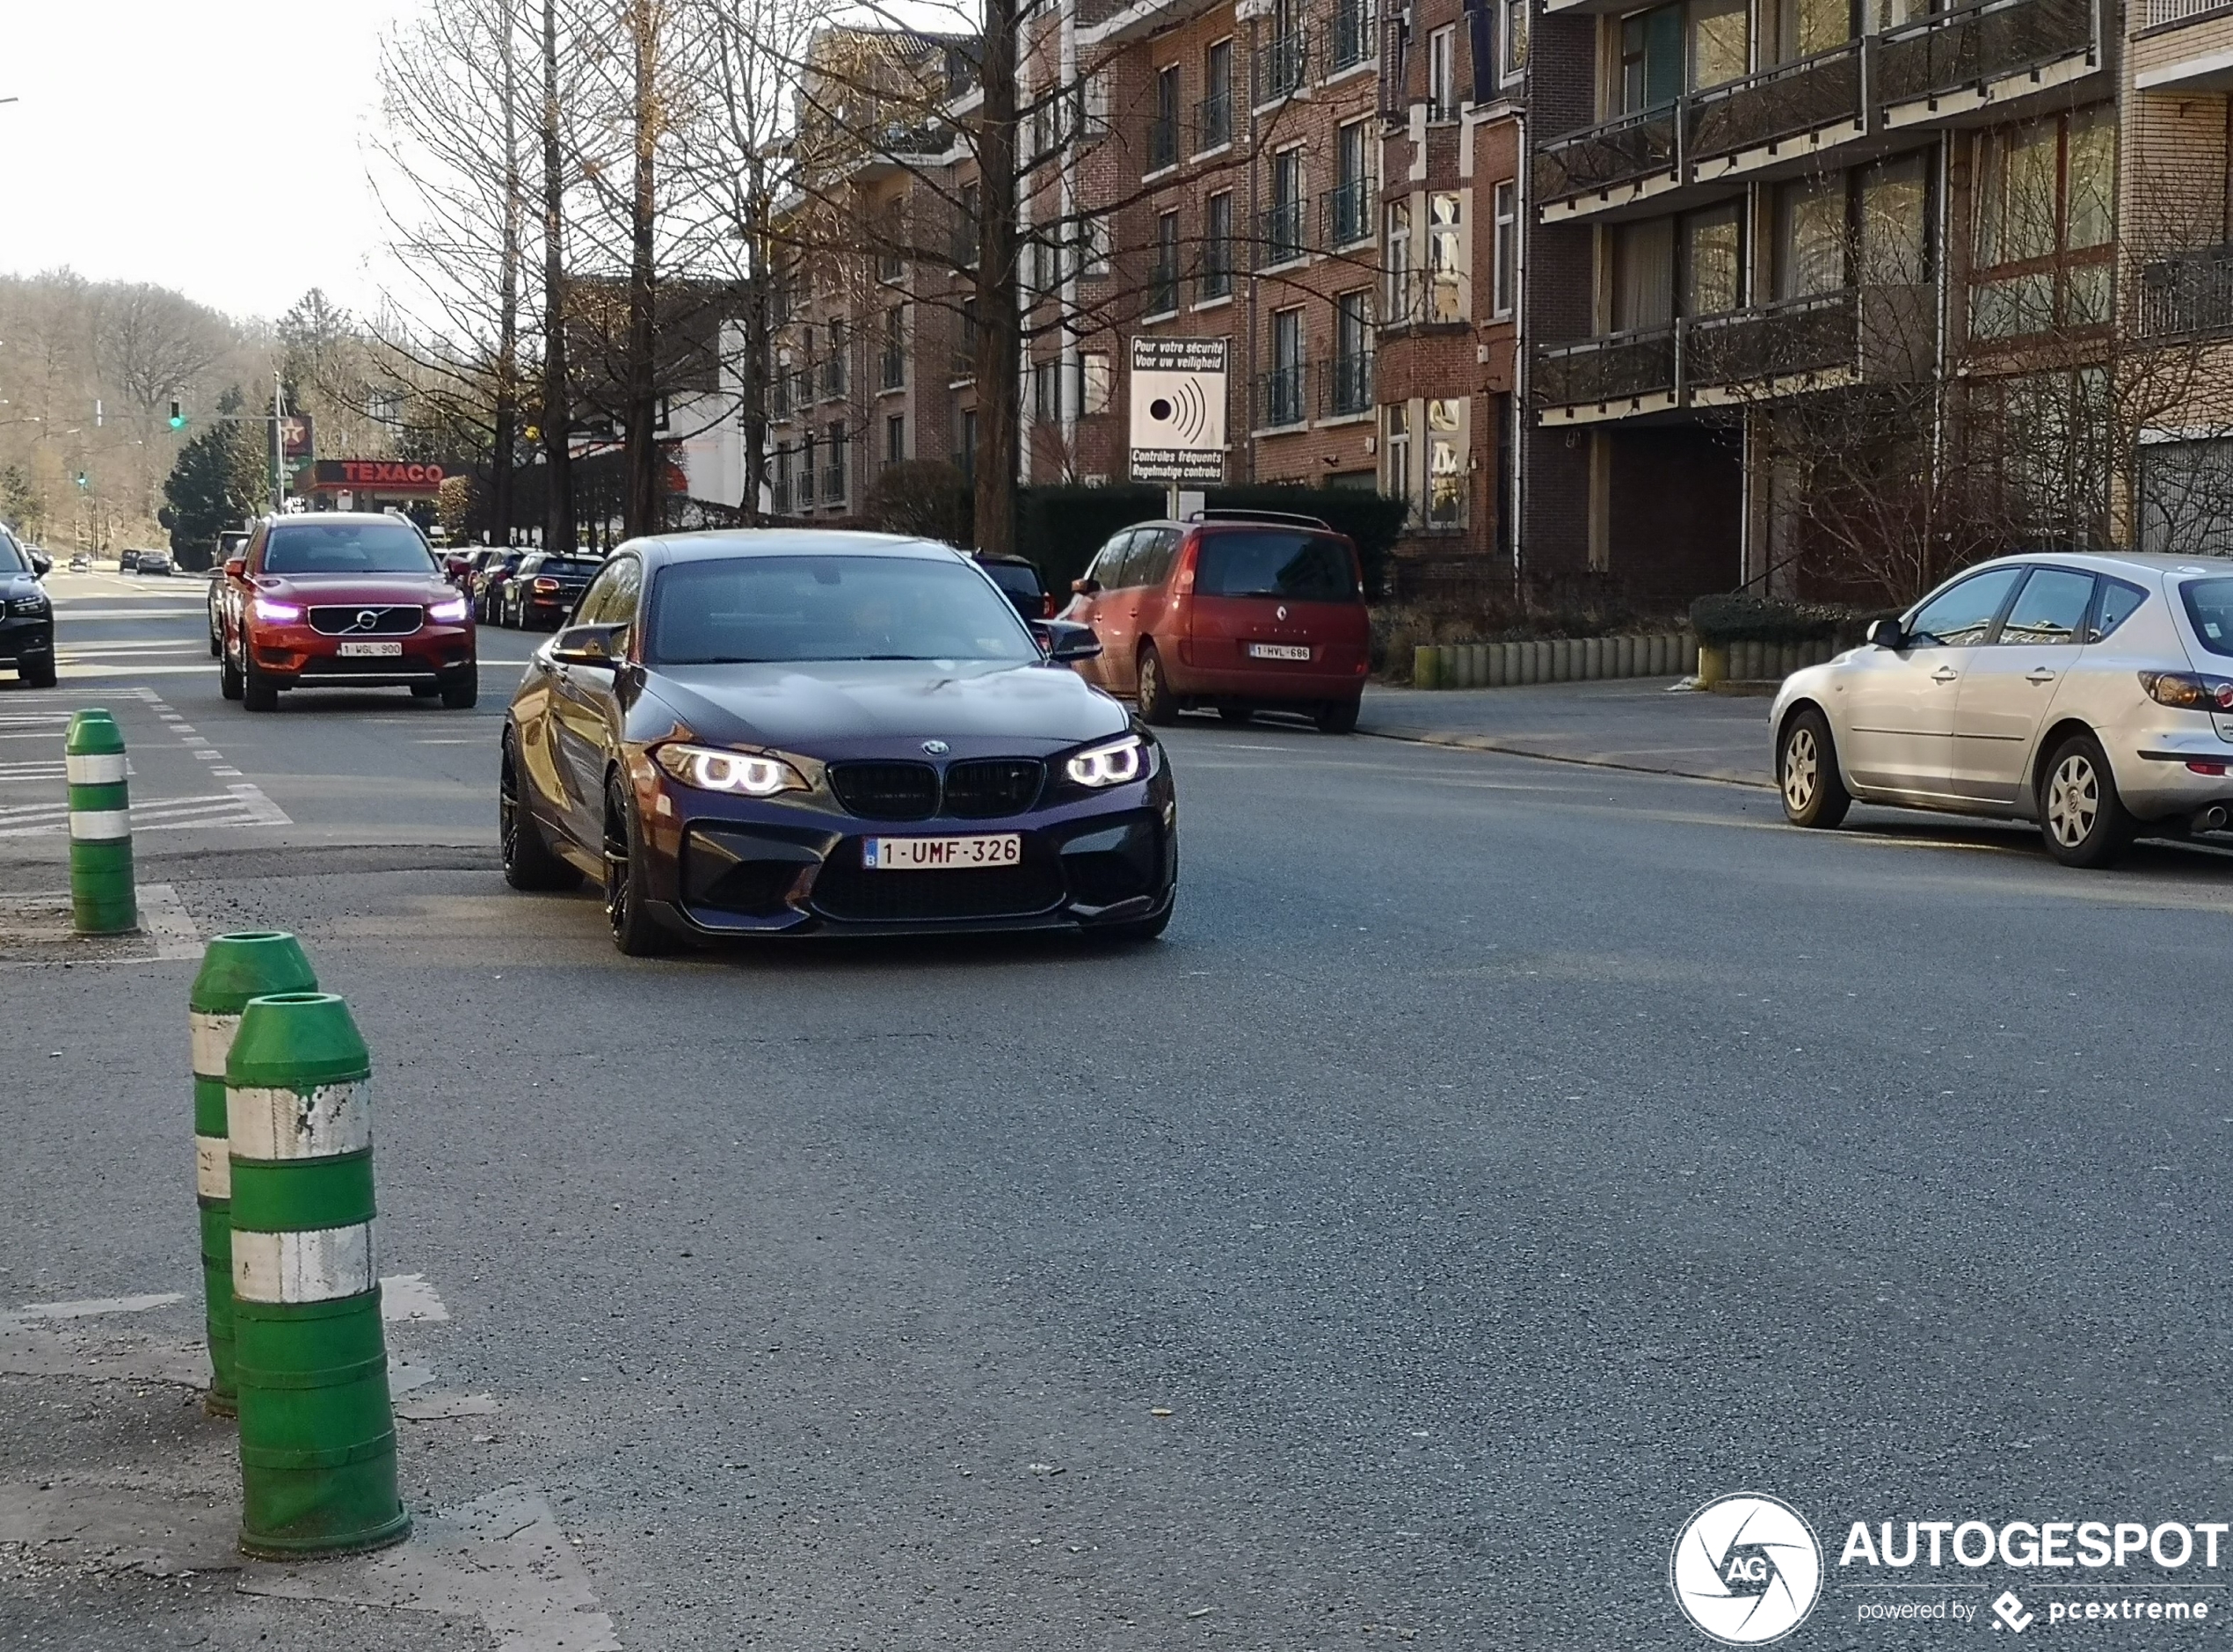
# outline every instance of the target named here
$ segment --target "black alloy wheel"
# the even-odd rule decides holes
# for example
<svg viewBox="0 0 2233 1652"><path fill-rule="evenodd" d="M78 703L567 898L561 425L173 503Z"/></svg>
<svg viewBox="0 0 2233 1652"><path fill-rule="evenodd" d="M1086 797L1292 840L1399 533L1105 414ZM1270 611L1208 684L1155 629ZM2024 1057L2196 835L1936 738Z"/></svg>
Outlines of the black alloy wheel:
<svg viewBox="0 0 2233 1652"><path fill-rule="evenodd" d="M603 853L606 912L615 947L629 957L656 957L673 950L672 937L651 917L644 891L644 862L640 827L633 801L621 778L617 775L608 782L606 797Z"/></svg>
<svg viewBox="0 0 2233 1652"><path fill-rule="evenodd" d="M1138 666L1138 710L1143 721L1153 725L1169 725L1176 721L1179 707L1171 691L1157 651L1152 643L1143 649Z"/></svg>
<svg viewBox="0 0 2233 1652"><path fill-rule="evenodd" d="M502 857L506 881L513 888L526 891L564 891L577 888L583 879L579 870L552 852L522 797L513 742L508 731L502 743L499 780L499 826Z"/></svg>

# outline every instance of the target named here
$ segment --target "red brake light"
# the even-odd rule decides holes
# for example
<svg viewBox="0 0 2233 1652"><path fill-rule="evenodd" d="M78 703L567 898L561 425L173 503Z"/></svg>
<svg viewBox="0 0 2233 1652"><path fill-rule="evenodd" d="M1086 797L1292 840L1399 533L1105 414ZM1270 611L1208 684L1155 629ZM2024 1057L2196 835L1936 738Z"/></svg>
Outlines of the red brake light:
<svg viewBox="0 0 2233 1652"><path fill-rule="evenodd" d="M1043 617L1051 619L1056 616L1058 610L1054 596L1050 593L1043 595Z"/></svg>
<svg viewBox="0 0 2233 1652"><path fill-rule="evenodd" d="M533 582L533 588L539 592L556 592L558 588L558 582L554 579L538 577Z"/></svg>

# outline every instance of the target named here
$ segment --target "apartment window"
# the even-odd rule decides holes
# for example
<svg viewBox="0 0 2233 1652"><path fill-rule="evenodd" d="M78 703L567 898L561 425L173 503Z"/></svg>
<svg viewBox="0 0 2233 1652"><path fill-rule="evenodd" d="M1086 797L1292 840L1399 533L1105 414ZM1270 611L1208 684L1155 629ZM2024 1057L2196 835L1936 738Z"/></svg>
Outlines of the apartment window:
<svg viewBox="0 0 2233 1652"><path fill-rule="evenodd" d="M1369 289L1358 288L1335 296L1335 358L1332 365L1333 377L1328 400L1332 414L1342 416L1361 413L1371 408L1372 393L1371 371L1372 359Z"/></svg>
<svg viewBox="0 0 2233 1652"><path fill-rule="evenodd" d="M1368 0L1334 0L1329 63L1330 71L1337 73L1364 62L1371 55L1371 16Z"/></svg>
<svg viewBox="0 0 2233 1652"><path fill-rule="evenodd" d="M906 353L904 307L894 305L884 312L884 336L881 364L880 388L888 390L904 387Z"/></svg>
<svg viewBox="0 0 2233 1652"><path fill-rule="evenodd" d="M1276 311L1272 317L1271 370L1267 377L1266 424L1274 427L1298 424L1304 420L1303 382L1305 375L1303 317L1300 307Z"/></svg>
<svg viewBox="0 0 2233 1652"><path fill-rule="evenodd" d="M1860 196L1859 280L1876 287L1923 285L1929 280L1931 266L1929 177L1924 156L1915 155L1871 166L1863 175Z"/></svg>
<svg viewBox="0 0 2233 1652"><path fill-rule="evenodd" d="M1306 251L1303 221L1303 150L1298 146L1277 151L1271 159L1271 206L1266 215L1264 236L1268 264L1276 265L1301 258Z"/></svg>
<svg viewBox="0 0 2233 1652"><path fill-rule="evenodd" d="M815 497L817 441L811 431L806 436L798 455L800 464L795 502L801 506L811 506Z"/></svg>
<svg viewBox="0 0 2233 1652"><path fill-rule="evenodd" d="M1329 193L1327 230L1329 246L1347 246L1369 238L1371 234L1370 204L1374 191L1369 173L1368 122L1361 120L1337 127L1335 136L1336 187Z"/></svg>
<svg viewBox="0 0 2233 1652"><path fill-rule="evenodd" d="M1152 173L1175 165L1178 158L1178 130L1181 84L1179 67L1174 64L1158 70L1155 83L1154 110L1149 127L1146 171Z"/></svg>
<svg viewBox="0 0 2233 1652"><path fill-rule="evenodd" d="M1382 410L1383 491L1391 497L1409 499L1414 497L1411 465L1411 432L1410 408L1406 403L1387 404Z"/></svg>
<svg viewBox="0 0 2233 1652"><path fill-rule="evenodd" d="M1105 279L1109 275L1111 265L1111 229L1109 217L1096 213L1084 217L1080 232L1080 277L1087 279Z"/></svg>
<svg viewBox="0 0 2233 1652"><path fill-rule="evenodd" d="M826 460L824 473L822 494L826 503L844 503L847 494L847 464L848 439L845 424L841 420L829 422L826 430Z"/></svg>
<svg viewBox="0 0 2233 1652"><path fill-rule="evenodd" d="M1457 108L1454 95L1454 58L1456 34L1455 26L1444 26L1429 34L1428 60L1429 117L1430 120L1448 120L1456 119Z"/></svg>
<svg viewBox="0 0 2233 1652"><path fill-rule="evenodd" d="M1462 196L1458 192L1446 191L1429 193L1428 253L1430 284L1428 319L1437 323L1461 323L1469 319L1467 299L1469 251Z"/></svg>
<svg viewBox="0 0 2233 1652"><path fill-rule="evenodd" d="M1831 50L1851 39L1851 0L1787 0L1781 10L1778 61L1787 62Z"/></svg>
<svg viewBox="0 0 2233 1652"><path fill-rule="evenodd" d="M1663 107L1675 102L1684 84L1684 18L1681 5L1667 5L1628 17L1622 20L1620 43L1620 113L1635 113Z"/></svg>
<svg viewBox="0 0 2233 1652"><path fill-rule="evenodd" d="M1411 274L1411 207L1408 199L1389 202L1386 207L1383 258L1385 292L1383 312L1395 324L1407 324L1415 318Z"/></svg>
<svg viewBox="0 0 2233 1652"><path fill-rule="evenodd" d="M956 439L954 462L963 476L965 487L973 488L977 447L978 416L974 407L960 411L955 421Z"/></svg>
<svg viewBox="0 0 2233 1652"><path fill-rule="evenodd" d="M1112 397L1112 357L1104 352L1085 352L1080 353L1080 413L1086 417L1104 414L1109 411Z"/></svg>
<svg viewBox="0 0 2233 1652"><path fill-rule="evenodd" d="M899 464L906 460L906 421L904 413L887 416L885 423L885 460L887 464Z"/></svg>
<svg viewBox="0 0 2233 1652"><path fill-rule="evenodd" d="M1178 304L1178 279L1179 214L1175 211L1160 214L1157 219L1155 252L1149 286L1146 313L1156 316L1175 313Z"/></svg>
<svg viewBox="0 0 2233 1652"><path fill-rule="evenodd" d="M1692 90L1720 85L1742 78L1749 71L1749 10L1745 0L1698 0L1689 8L1687 84Z"/></svg>
<svg viewBox="0 0 2233 1652"><path fill-rule="evenodd" d="M1517 300L1517 262L1518 238L1517 215L1517 182L1506 179L1494 186L1492 232L1492 309L1496 317L1509 317L1515 309Z"/></svg>
<svg viewBox="0 0 2233 1652"><path fill-rule="evenodd" d="M1229 144L1232 137L1232 76L1233 41L1228 38L1211 44L1204 53L1204 95L1197 111L1197 148L1204 151Z"/></svg>
<svg viewBox="0 0 2233 1652"><path fill-rule="evenodd" d="M1030 368L1033 389L1033 416L1038 422L1050 423L1059 420L1059 363L1052 360L1032 364Z"/></svg>
<svg viewBox="0 0 2233 1652"><path fill-rule="evenodd" d="M2086 327L2111 320L2116 137L2112 107L2103 106L1982 134L1978 142L1972 333L1980 338L2010 337L2063 324Z"/></svg>
<svg viewBox="0 0 2233 1652"><path fill-rule="evenodd" d="M827 350L824 364L824 393L826 397L846 395L847 389L847 338L846 320L833 317L826 324Z"/></svg>
<svg viewBox="0 0 2233 1652"><path fill-rule="evenodd" d="M1613 332L1624 332L1665 328L1673 323L1673 221L1665 218L1619 223L1610 229L1611 319Z"/></svg>
<svg viewBox="0 0 2233 1652"><path fill-rule="evenodd" d="M1431 528L1460 528L1466 524L1467 485L1465 422L1466 402L1460 398L1429 399L1426 404L1427 449L1427 525Z"/></svg>
<svg viewBox="0 0 2233 1652"><path fill-rule="evenodd" d="M975 373L975 355L978 339L978 300L973 296L963 300L961 304L959 336L949 376L956 380L972 379Z"/></svg>
<svg viewBox="0 0 2233 1652"><path fill-rule="evenodd" d="M1777 190L1774 203L1774 288L1777 300L1788 301L1839 291L1847 284L1845 256L1848 238L1846 186L1843 173L1786 183Z"/></svg>
<svg viewBox="0 0 2233 1652"><path fill-rule="evenodd" d="M979 258L979 217L981 203L980 186L972 181L961 186L955 229L954 254L956 262L965 269L976 269Z"/></svg>
<svg viewBox="0 0 2233 1652"><path fill-rule="evenodd" d="M1205 200L1200 281L1200 295L1203 302L1230 297L1233 291L1233 193L1228 190L1211 194Z"/></svg>
<svg viewBox="0 0 2233 1652"><path fill-rule="evenodd" d="M1720 315L1742 307L1742 215L1739 203L1734 203L1690 215L1682 221L1684 280L1683 314L1693 317Z"/></svg>
<svg viewBox="0 0 2233 1652"><path fill-rule="evenodd" d="M1502 25L1500 29L1500 76L1505 83L1518 79L1524 72L1528 55L1530 30L1530 0L1502 0Z"/></svg>

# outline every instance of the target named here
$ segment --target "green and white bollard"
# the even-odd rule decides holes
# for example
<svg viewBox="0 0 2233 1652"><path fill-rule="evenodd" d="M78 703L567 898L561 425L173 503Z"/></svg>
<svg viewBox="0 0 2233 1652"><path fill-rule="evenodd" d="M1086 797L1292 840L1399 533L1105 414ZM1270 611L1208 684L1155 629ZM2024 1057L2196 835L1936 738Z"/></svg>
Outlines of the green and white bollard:
<svg viewBox="0 0 2233 1652"><path fill-rule="evenodd" d="M256 997L244 1007L227 1063L236 1360L244 1503L241 1548L249 1554L277 1557L370 1550L404 1539L411 1524L397 1494L396 1441L388 1380L375 1246L368 1054L343 1000L329 993L299 993Z"/></svg>
<svg viewBox="0 0 2233 1652"><path fill-rule="evenodd" d="M207 1345L214 1375L204 1404L213 1416L236 1415L230 1190L225 1069L239 1018L249 1001L260 995L316 990L314 972L294 935L279 932L251 932L220 935L210 942L189 995L197 1188Z"/></svg>
<svg viewBox="0 0 2233 1652"><path fill-rule="evenodd" d="M124 743L113 716L105 709L86 709L72 716L66 739L73 929L81 935L128 933L138 928Z"/></svg>

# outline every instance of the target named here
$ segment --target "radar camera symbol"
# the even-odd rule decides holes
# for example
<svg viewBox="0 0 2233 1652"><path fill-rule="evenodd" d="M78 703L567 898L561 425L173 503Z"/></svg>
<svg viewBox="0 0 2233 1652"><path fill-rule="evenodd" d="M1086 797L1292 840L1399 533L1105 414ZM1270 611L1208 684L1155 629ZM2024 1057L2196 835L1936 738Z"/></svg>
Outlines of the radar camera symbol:
<svg viewBox="0 0 2233 1652"><path fill-rule="evenodd" d="M1156 397L1150 401L1147 411L1151 422L1171 426L1182 446L1199 444L1209 428L1209 406L1197 377L1190 375L1182 379L1168 395Z"/></svg>

